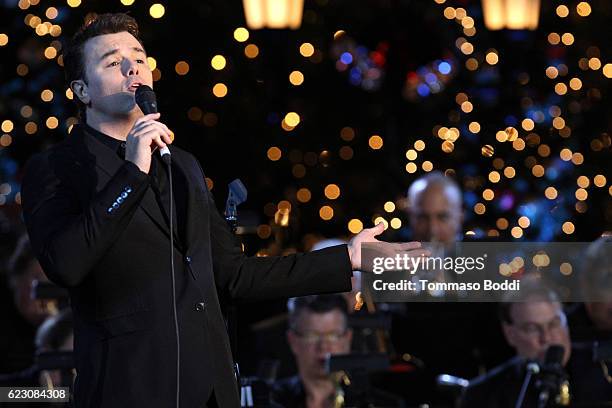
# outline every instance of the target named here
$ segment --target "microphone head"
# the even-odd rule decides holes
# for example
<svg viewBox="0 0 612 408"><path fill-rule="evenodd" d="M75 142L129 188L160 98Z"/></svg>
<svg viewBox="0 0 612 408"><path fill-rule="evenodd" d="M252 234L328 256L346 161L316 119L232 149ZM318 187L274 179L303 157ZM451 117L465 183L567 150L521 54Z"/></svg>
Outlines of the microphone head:
<svg viewBox="0 0 612 408"><path fill-rule="evenodd" d="M136 89L135 96L135 101L145 115L153 113L157 113L157 106L156 97L155 93L152 88L147 85L141 85Z"/></svg>
<svg viewBox="0 0 612 408"><path fill-rule="evenodd" d="M229 185L229 192L234 200L236 205L239 205L246 201L247 197L247 190L243 183L242 183L240 179L234 179Z"/></svg>

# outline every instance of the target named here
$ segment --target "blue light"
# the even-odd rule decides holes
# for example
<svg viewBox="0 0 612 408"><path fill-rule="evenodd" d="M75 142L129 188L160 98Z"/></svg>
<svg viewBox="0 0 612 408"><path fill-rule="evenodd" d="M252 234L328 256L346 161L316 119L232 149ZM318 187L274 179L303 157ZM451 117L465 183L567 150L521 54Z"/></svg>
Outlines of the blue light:
<svg viewBox="0 0 612 408"><path fill-rule="evenodd" d="M516 117L512 115L509 115L504 118L504 121L506 125L507 126L516 126L517 124L517 119Z"/></svg>
<svg viewBox="0 0 612 408"><path fill-rule="evenodd" d="M437 82L437 78L435 74L431 73L427 73L425 76L425 81L429 84L435 83Z"/></svg>
<svg viewBox="0 0 612 408"><path fill-rule="evenodd" d="M350 70L349 77L350 83L356 86L360 85L361 84L362 76L362 72L358 67L354 67Z"/></svg>
<svg viewBox="0 0 612 408"><path fill-rule="evenodd" d="M559 173L557 169L553 167L549 167L546 171L546 173L547 179L553 181L557 179L559 175Z"/></svg>
<svg viewBox="0 0 612 408"><path fill-rule="evenodd" d="M464 203L465 201L467 207L472 207L478 202L478 198L475 193L471 192L465 192L464 195Z"/></svg>
<svg viewBox="0 0 612 408"><path fill-rule="evenodd" d="M417 88L417 92L420 96L425 97L429 95L430 91L428 86L424 84L420 84Z"/></svg>
<svg viewBox="0 0 612 408"><path fill-rule="evenodd" d="M352 63L353 59L352 55L348 52L346 52L341 55L340 59L344 64L348 65Z"/></svg>
<svg viewBox="0 0 612 408"><path fill-rule="evenodd" d="M438 68L439 72L445 75L449 74L451 71L451 66L449 63L445 62L441 62L438 66Z"/></svg>
<svg viewBox="0 0 612 408"><path fill-rule="evenodd" d="M511 209L514 205L515 200L514 199L513 195L509 193L504 193L498 202L500 207L503 211L507 211Z"/></svg>
<svg viewBox="0 0 612 408"><path fill-rule="evenodd" d="M518 213L529 218L530 219L535 219L537 215L537 209L538 211L537 205L533 203L523 205L518 208Z"/></svg>
<svg viewBox="0 0 612 408"><path fill-rule="evenodd" d="M535 121L536 117L536 110L532 109L529 109L526 114L527 117Z"/></svg>

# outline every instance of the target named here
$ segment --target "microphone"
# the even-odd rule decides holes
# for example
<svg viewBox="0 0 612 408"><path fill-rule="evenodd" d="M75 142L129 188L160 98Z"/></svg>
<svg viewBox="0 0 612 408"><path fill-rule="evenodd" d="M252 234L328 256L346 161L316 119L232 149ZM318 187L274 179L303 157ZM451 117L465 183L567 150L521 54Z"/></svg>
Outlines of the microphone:
<svg viewBox="0 0 612 408"><path fill-rule="evenodd" d="M547 406L551 396L555 397L560 393L561 383L565 380L565 375L562 364L564 352L564 347L560 345L550 345L546 352L544 362L541 368L541 375L537 385L540 391L538 401L538 406L542 408Z"/></svg>
<svg viewBox="0 0 612 408"><path fill-rule="evenodd" d="M247 197L247 190L243 183L239 179L235 179L228 185L229 191L228 198L227 198L225 210L225 217L233 232L236 232L238 220L237 215L237 206L241 204L246 201Z"/></svg>
<svg viewBox="0 0 612 408"><path fill-rule="evenodd" d="M156 97L155 93L152 88L147 85L142 84L136 89L135 96L135 101L145 115L158 112L157 105ZM170 152L167 146L160 149L160 153L165 162L170 160Z"/></svg>

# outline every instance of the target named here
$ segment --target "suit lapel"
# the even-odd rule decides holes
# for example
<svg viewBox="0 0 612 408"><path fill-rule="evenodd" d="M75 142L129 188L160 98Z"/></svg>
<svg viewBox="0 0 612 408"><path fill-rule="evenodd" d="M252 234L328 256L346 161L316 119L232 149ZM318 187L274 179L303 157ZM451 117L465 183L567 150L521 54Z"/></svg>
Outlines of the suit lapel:
<svg viewBox="0 0 612 408"><path fill-rule="evenodd" d="M206 221L207 208L206 210L205 192L201 188L202 181L196 180L184 161L177 155L172 157L173 163L173 168L177 170L175 173L184 180L186 194L186 208L185 231L184 241L186 248L186 253L189 254L191 249L195 245L198 238L201 238L201 232L207 230L200 221ZM205 217L202 220L198 217Z"/></svg>
<svg viewBox="0 0 612 408"><path fill-rule="evenodd" d="M104 187L112 177L125 162L114 152L108 147L92 136L75 127L75 134L70 137L80 138L89 154L86 155L88 161L95 165L98 180L96 190L97 192ZM140 206L158 228L159 228L169 237L170 235L169 228L164 216L159 206L155 195L149 186L140 204Z"/></svg>

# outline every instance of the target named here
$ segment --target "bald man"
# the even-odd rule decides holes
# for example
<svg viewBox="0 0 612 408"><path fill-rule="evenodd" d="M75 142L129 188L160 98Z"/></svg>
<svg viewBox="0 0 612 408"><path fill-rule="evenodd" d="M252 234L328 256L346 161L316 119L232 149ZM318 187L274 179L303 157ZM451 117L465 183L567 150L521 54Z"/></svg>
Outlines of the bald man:
<svg viewBox="0 0 612 408"><path fill-rule="evenodd" d="M436 375L446 373L464 377L475 377L497 350L489 350L484 338L495 339L499 343L491 342L494 346L502 342L502 334L496 323L495 313L479 304L461 303L433 303L422 300L407 304L405 314L393 327L397 350L408 353L424 362L424 374L430 387L421 389L430 401L442 403L446 402L434 387L434 379ZM456 253L455 243L462 240L462 233L464 217L462 191L455 180L438 171L428 173L411 184L408 190L408 213L411 230L411 239L418 239L427 242L444 244L449 254ZM443 275L444 281L454 281L454 274Z"/></svg>
<svg viewBox="0 0 612 408"><path fill-rule="evenodd" d="M464 217L462 205L462 195L458 184L450 178L439 172L432 172L416 180L410 187L408 191L409 213L410 224L413 232L413 238L423 242L441 242L447 245L454 244L460 237Z"/></svg>

